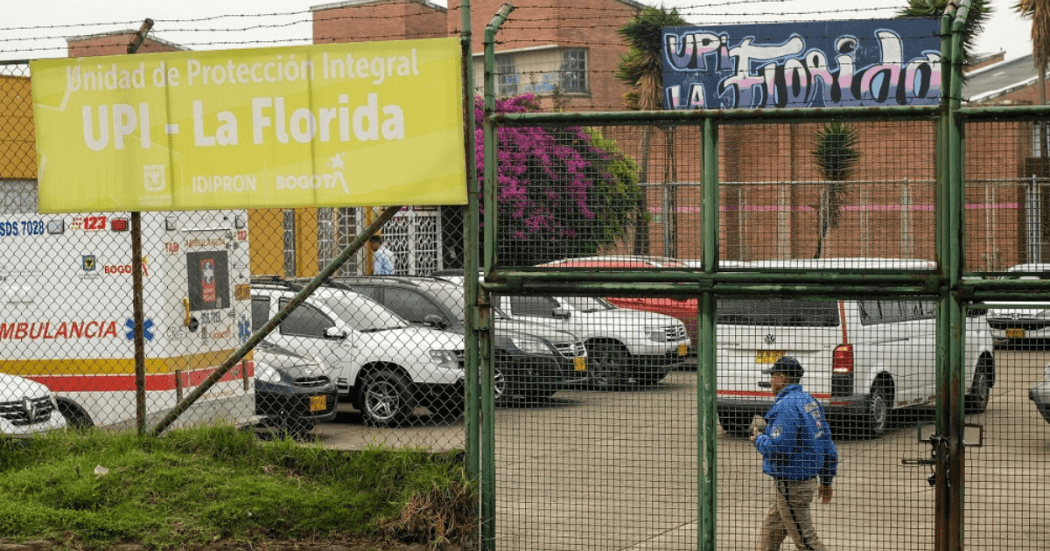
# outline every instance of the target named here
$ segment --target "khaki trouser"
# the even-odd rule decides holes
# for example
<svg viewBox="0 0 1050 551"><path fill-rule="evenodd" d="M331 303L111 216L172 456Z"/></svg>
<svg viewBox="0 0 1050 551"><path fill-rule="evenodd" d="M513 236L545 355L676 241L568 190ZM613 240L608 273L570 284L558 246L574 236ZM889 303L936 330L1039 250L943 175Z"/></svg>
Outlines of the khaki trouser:
<svg viewBox="0 0 1050 551"><path fill-rule="evenodd" d="M816 494L818 479L815 477L807 481L774 480L775 490L770 509L764 519L761 550L766 551L778 551L785 537L790 536L799 551L823 551L827 549L817 536L813 525L810 507Z"/></svg>

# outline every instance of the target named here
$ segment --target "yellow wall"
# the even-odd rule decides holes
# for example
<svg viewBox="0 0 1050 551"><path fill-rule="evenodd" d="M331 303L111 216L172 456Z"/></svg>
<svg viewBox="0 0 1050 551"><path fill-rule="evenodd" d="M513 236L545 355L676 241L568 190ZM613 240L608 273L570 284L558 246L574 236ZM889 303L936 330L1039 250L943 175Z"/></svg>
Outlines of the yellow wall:
<svg viewBox="0 0 1050 551"><path fill-rule="evenodd" d="M29 77L0 76L0 151L0 179L35 179L37 175L35 144L35 128L33 120L31 86Z"/></svg>

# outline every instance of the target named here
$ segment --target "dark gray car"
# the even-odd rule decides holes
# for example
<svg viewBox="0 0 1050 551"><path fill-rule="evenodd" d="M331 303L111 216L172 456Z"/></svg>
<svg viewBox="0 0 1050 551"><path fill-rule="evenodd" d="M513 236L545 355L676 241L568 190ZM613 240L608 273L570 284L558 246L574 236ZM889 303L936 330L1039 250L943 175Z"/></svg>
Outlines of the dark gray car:
<svg viewBox="0 0 1050 551"><path fill-rule="evenodd" d="M548 399L560 388L581 383L587 378L586 351L582 340L570 333L551 329L543 325L511 320L494 307L496 360L495 391L497 399L504 402L520 398L536 400ZM463 287L439 278L358 276L337 278L332 283L345 286L382 304L407 320L464 334L465 330L465 302Z"/></svg>

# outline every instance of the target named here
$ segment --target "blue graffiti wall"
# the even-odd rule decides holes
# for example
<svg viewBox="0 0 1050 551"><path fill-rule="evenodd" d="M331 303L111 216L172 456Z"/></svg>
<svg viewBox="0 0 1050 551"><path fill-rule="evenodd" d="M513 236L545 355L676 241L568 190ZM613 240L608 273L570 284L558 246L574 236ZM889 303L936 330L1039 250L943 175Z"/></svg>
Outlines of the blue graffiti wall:
<svg viewBox="0 0 1050 551"><path fill-rule="evenodd" d="M942 92L939 19L901 19L806 22L775 24L667 28L663 30L663 70L664 104L667 109L797 108L812 107L916 105L933 105L939 102Z"/></svg>

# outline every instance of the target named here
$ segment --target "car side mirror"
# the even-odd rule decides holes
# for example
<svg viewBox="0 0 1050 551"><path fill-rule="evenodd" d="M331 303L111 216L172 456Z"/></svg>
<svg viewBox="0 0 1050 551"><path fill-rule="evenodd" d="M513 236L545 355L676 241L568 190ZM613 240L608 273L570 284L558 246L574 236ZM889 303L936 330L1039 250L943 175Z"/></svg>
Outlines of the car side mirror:
<svg viewBox="0 0 1050 551"><path fill-rule="evenodd" d="M560 308L555 308L552 312L553 317L556 319L568 319L571 317L571 313L567 309L559 307Z"/></svg>
<svg viewBox="0 0 1050 551"><path fill-rule="evenodd" d="M325 330L324 337L325 339L336 340L344 340L348 336L346 332L342 331L335 327L330 327Z"/></svg>
<svg viewBox="0 0 1050 551"><path fill-rule="evenodd" d="M438 328L443 329L449 326L446 320L441 316L437 314L429 314L424 317L424 323L429 326L437 327Z"/></svg>

